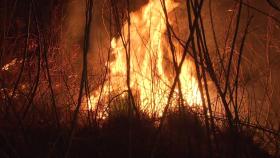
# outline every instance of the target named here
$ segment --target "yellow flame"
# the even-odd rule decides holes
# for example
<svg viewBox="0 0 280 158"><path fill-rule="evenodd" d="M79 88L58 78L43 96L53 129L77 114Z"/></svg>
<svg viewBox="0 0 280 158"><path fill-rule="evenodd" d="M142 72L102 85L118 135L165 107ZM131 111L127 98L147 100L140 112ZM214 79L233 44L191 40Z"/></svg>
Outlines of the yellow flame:
<svg viewBox="0 0 280 158"><path fill-rule="evenodd" d="M162 114L164 107L167 103L168 96L170 91L170 87L174 79L174 70L171 58L170 51L164 48L163 43L167 44L166 39L166 21L160 0L150 0L149 3L139 10L130 14L131 21L130 30L130 43L131 47L130 56L130 65L131 69L130 76L130 86L133 91L138 94L140 102L140 109L150 113L156 113L160 116ZM109 96L111 92L121 92L127 89L126 80L127 71L126 52L122 38L118 37L111 40L112 54L114 56L114 60L109 63L109 70L110 81L106 82L103 88L103 96ZM201 105L201 95L198 89L198 84L196 78L192 75L194 71L194 66L191 60L186 59L182 67L180 76L181 88L184 101L190 106L197 105ZM97 92L93 92L93 94L90 98L88 103L90 110L95 110L97 104L99 99ZM171 0L165 0L167 13L169 13L177 7L178 7L178 3L176 3ZM122 27L124 39L128 39L128 25L127 23ZM180 90L176 87L175 93ZM174 98L178 97L178 95L174 94ZM175 50L180 50L179 48Z"/></svg>

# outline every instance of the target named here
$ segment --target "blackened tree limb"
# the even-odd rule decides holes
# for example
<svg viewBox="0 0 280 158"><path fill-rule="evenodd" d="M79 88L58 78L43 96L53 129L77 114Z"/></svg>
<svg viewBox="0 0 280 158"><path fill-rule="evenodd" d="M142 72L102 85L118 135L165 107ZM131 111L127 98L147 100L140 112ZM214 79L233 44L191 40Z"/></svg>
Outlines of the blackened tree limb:
<svg viewBox="0 0 280 158"><path fill-rule="evenodd" d="M85 18L86 16L85 23L84 37L83 56L83 63L81 79L80 86L79 94L76 108L74 112L73 120L72 121L70 130L70 134L68 140L68 146L65 153L64 157L67 158L69 157L69 155L75 130L77 123L78 116L81 105L82 100L83 96L84 89L86 85L87 73L87 57L89 49L90 41L91 22L92 20L93 2L93 0L87 0L86 3L86 11Z"/></svg>
<svg viewBox="0 0 280 158"><path fill-rule="evenodd" d="M278 11L280 11L280 8L279 7L274 0L266 0L269 5Z"/></svg>

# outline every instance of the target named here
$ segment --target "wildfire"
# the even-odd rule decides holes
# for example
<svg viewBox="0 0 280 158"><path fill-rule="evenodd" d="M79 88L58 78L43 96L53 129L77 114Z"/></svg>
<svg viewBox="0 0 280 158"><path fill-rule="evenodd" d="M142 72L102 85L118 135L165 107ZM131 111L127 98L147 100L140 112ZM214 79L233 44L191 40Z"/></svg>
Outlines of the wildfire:
<svg viewBox="0 0 280 158"><path fill-rule="evenodd" d="M110 102L111 94L117 94L127 90L126 80L127 72L126 48L123 39L127 40L130 37L130 66L131 70L130 75L130 86L133 92L133 94L139 98L140 109L149 113L150 114L155 113L160 116L167 102L170 91L170 88L174 79L175 73L172 61L171 53L168 47L166 21L160 0L150 0L149 3L137 11L130 13L131 22L130 29L130 36L128 34L128 23L125 23L122 29L123 38L121 37L113 38L111 42L113 60L108 63L109 67L109 74L105 84L104 83L102 94L100 95L100 88L92 93L87 105L90 110L96 110L96 105L100 104L100 97L104 101ZM198 84L195 75L195 68L192 61L190 59L186 59L182 67L180 76L181 90L183 95L184 103L190 106L201 106L201 95L198 89ZM174 10L179 4L170 0L166 0L166 9L168 14ZM173 96L172 102L172 106L175 106L179 97L179 88L177 87ZM180 51L179 45L175 45L176 51ZM180 58L178 54L178 62ZM120 97L124 97L124 95L120 95Z"/></svg>

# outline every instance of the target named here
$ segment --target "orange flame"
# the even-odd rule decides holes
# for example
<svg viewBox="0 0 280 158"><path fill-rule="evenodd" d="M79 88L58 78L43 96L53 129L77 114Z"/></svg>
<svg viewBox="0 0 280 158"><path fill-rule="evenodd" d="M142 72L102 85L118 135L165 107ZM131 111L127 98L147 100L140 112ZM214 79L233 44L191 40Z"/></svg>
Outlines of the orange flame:
<svg viewBox="0 0 280 158"><path fill-rule="evenodd" d="M140 105L140 109L145 111L150 114L155 113L159 116L161 116L165 105L166 105L171 85L174 79L174 70L170 54L165 45L168 45L166 39L166 27L165 18L161 3L159 0L150 0L148 4L143 7L138 11L130 13L131 22L130 29L130 43L131 47L130 56L130 65L131 69L130 76L130 88L139 95ZM102 96L109 96L110 92L121 92L127 89L126 80L127 71L126 52L123 41L121 37L113 38L111 42L112 53L115 59L109 63L109 72L110 80L105 83ZM195 105L199 106L202 104L201 95L198 89L198 84L196 78L192 75L194 71L194 65L190 59L186 59L182 66L181 73L179 78L181 82L181 89L185 103L191 106ZM97 91L94 91L88 102L88 108L91 110L95 110L100 96ZM169 13L178 7L178 3L176 3L171 0L165 0L167 13ZM123 36L126 41L128 35L128 23L125 23L122 29ZM174 98L180 98L176 94L180 91L176 87ZM175 50L180 50L179 48Z"/></svg>

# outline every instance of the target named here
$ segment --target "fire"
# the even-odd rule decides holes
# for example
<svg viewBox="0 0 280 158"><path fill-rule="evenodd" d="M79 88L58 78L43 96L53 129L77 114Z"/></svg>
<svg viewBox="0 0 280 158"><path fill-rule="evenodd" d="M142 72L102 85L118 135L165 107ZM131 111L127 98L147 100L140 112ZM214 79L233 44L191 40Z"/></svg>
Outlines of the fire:
<svg viewBox="0 0 280 158"><path fill-rule="evenodd" d="M130 65L131 69L130 76L130 86L133 92L139 99L140 109L151 114L156 113L159 117L162 113L164 108L167 103L169 93L175 74L172 62L171 52L169 51L166 30L166 22L161 2L160 0L150 0L148 4L143 7L138 11L130 13L131 24L130 27ZM126 80L127 70L126 51L122 37L112 38L111 44L113 60L108 63L109 67L109 74L106 82L103 87L103 91L100 96L100 88L92 93L87 105L90 110L96 110L96 105L100 103L100 98L108 98L112 97L111 93L117 94L127 90ZM195 68L192 61L190 59L186 59L182 67L180 76L181 90L183 95L184 103L190 106L199 106L202 104L201 95L198 89L198 84L195 75ZM179 4L170 0L165 0L167 13L172 12ZM128 23L125 23L122 29L122 33L125 40L128 39ZM179 99L179 90L177 86L172 101L172 106L178 104L174 102ZM175 45L176 51L180 50L179 45ZM124 95L120 95L120 97L124 97ZM110 98L106 101L110 102Z"/></svg>
<svg viewBox="0 0 280 158"><path fill-rule="evenodd" d="M5 65L1 68L2 71L6 71L10 70L10 68L14 66L18 61L17 62L17 58L14 59L9 63ZM21 61L20 60L20 62L21 62Z"/></svg>

